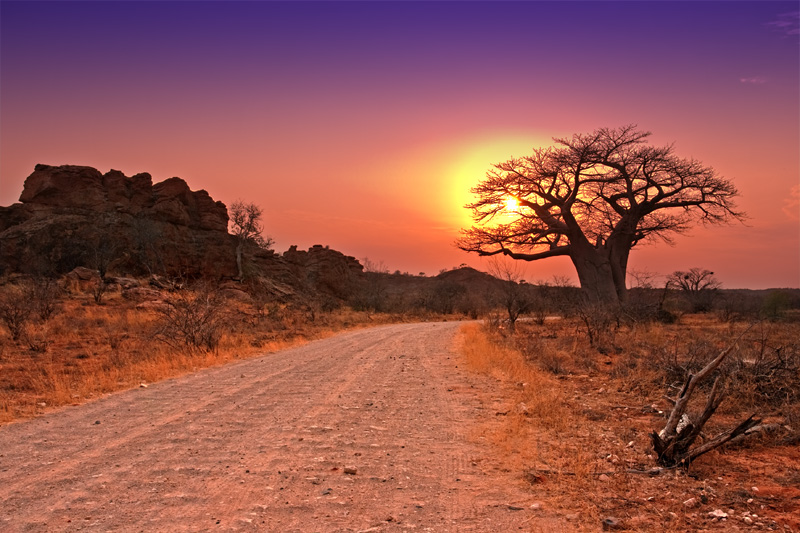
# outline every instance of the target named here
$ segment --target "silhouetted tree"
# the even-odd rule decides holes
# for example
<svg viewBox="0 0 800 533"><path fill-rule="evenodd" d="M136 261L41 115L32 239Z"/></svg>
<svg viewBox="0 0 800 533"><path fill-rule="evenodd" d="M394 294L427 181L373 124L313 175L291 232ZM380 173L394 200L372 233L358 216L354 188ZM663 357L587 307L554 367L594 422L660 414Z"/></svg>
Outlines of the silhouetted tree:
<svg viewBox="0 0 800 533"><path fill-rule="evenodd" d="M383 260L375 261L372 260L368 257L363 257L360 261L363 267L364 272L378 273L382 273L389 274L389 269L386 265Z"/></svg>
<svg viewBox="0 0 800 533"><path fill-rule="evenodd" d="M517 265L504 261L494 259L489 265L488 273L501 281L497 297L500 303L507 313L509 325L509 331L513 334L515 330L515 325L518 318L532 309L534 301L532 287L524 280L522 269Z"/></svg>
<svg viewBox="0 0 800 533"><path fill-rule="evenodd" d="M450 314L454 313L458 302L467 291L465 286L453 281L445 280L436 280L426 296L425 308L431 311L444 314Z"/></svg>
<svg viewBox="0 0 800 533"><path fill-rule="evenodd" d="M667 287L677 289L685 296L691 307L693 312L705 312L710 310L718 289L721 287L721 283L714 277L714 273L706 269L696 268L692 268L688 271L674 271L668 278L667 283Z"/></svg>
<svg viewBox="0 0 800 533"><path fill-rule="evenodd" d="M669 242L670 235L687 230L693 222L718 223L743 217L735 208L733 199L738 193L733 184L697 161L676 157L672 146L654 147L645 143L649 134L631 125L615 129L602 128L590 134L576 134L572 138L554 139L557 146L535 149L530 157L514 158L496 165L472 191L479 199L468 205L477 224L465 231L457 244L463 250L485 256L503 254L516 259L530 261L559 256L569 256L577 272L584 294L594 302L616 305L626 300L626 272L631 249L638 244L657 237ZM508 222L494 220L500 215L507 215ZM516 203L515 209L508 209L509 200Z"/></svg>
<svg viewBox="0 0 800 533"><path fill-rule="evenodd" d="M248 244L267 249L271 246L272 242L271 238L263 236L262 211L260 207L253 203L247 203L241 200L238 200L231 205L229 213L230 219L230 231L237 238L236 257L239 280L244 278L243 257L244 247Z"/></svg>
<svg viewBox="0 0 800 533"><path fill-rule="evenodd" d="M33 310L28 300L22 287L10 284L0 286L0 321L5 325L14 341L18 341L23 334L26 323L30 320Z"/></svg>

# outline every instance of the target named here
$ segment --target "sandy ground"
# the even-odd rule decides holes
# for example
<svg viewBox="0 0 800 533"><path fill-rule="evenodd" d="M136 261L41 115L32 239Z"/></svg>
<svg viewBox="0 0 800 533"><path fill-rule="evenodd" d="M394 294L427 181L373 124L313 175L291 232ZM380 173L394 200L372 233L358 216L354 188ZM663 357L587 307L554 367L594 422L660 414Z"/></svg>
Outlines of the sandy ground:
<svg viewBox="0 0 800 533"><path fill-rule="evenodd" d="M543 527L530 507L533 500L523 481L492 461L492 451L475 432L481 421L495 415L486 401L486 379L461 370L455 348L456 322L394 325L346 333L300 347L124 392L90 403L0 428L0 531L364 531L508 531Z"/></svg>

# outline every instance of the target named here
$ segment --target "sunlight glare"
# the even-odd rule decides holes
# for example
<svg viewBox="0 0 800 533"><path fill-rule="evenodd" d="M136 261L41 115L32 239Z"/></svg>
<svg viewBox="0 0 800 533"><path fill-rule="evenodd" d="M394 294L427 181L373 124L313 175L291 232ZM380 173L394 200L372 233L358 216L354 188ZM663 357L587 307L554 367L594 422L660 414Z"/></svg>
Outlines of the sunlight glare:
<svg viewBox="0 0 800 533"><path fill-rule="evenodd" d="M508 214L514 214L519 212L520 205L518 200L514 197L510 196L505 200L504 209Z"/></svg>
<svg viewBox="0 0 800 533"><path fill-rule="evenodd" d="M495 164L506 161L513 157L522 157L530 154L534 147L548 146L553 143L549 137L531 132L512 132L486 134L470 138L459 143L454 151L453 163L448 172L450 183L449 200L457 211L455 219L458 228L467 228L473 224L470 211L462 206L476 200L470 190L486 177L486 173ZM515 199L508 199L503 207L510 215L518 213L519 205Z"/></svg>

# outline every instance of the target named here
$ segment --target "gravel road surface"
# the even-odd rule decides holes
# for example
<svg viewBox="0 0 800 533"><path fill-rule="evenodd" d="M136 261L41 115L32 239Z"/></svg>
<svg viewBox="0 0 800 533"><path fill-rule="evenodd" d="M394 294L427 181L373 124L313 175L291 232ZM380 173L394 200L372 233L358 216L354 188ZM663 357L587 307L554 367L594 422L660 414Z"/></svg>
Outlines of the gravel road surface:
<svg viewBox="0 0 800 533"><path fill-rule="evenodd" d="M479 437L478 423L496 415L491 404L492 380L460 370L454 341L460 324L453 322L391 325L349 332L294 348L121 393L0 428L0 531L251 531L300 532L477 531L496 532L529 530L534 519L530 498L516 472L503 472L492 458L495 451Z"/></svg>

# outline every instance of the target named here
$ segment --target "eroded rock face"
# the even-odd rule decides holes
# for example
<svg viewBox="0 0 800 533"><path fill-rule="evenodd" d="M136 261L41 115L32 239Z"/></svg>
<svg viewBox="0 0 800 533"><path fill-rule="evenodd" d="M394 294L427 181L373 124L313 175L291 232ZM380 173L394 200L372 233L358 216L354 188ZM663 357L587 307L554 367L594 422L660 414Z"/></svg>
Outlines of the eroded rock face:
<svg viewBox="0 0 800 533"><path fill-rule="evenodd" d="M0 208L0 272L65 273L78 266L114 270L124 273L155 273L173 276L197 277L202 276L223 277L236 275L234 239L227 233L228 215L225 205L212 199L206 191L192 191L184 180L175 177L153 185L150 174L142 173L127 177L116 169L103 174L91 167L69 165L53 166L39 164L26 180L19 204Z"/></svg>
<svg viewBox="0 0 800 533"><path fill-rule="evenodd" d="M362 273L363 267L355 258L321 245L315 245L307 251L299 251L294 245L282 255L284 260L303 285L313 291L325 293L344 299L350 296L358 275Z"/></svg>
<svg viewBox="0 0 800 533"><path fill-rule="evenodd" d="M157 184L152 187L154 194L154 203L152 207L156 217L173 224L186 226L191 228L215 231L227 232L228 218L227 209L223 203L214 201L205 190L191 191L185 181L177 177L173 177Z"/></svg>
<svg viewBox="0 0 800 533"><path fill-rule="evenodd" d="M235 257L236 239L227 232L228 216L225 204L213 200L206 191L192 191L186 181L175 177L153 185L150 174L142 173L129 177L114 169L104 174L91 167L70 165L52 166L39 164L26 180L19 204L0 208L0 274L18 272L42 275L59 275L71 272L125 276L147 274L172 278L231 279L238 275ZM247 277L276 299L305 301L330 296L345 299L349 297L363 269L356 259L318 244L306 251L292 247L282 255L253 246L245 247Z"/></svg>
<svg viewBox="0 0 800 533"><path fill-rule="evenodd" d="M23 192L20 198L20 202L52 206L65 206L84 207L88 208L102 201L102 174L94 168L73 166L53 167L45 165L36 165L34 173L29 176L25 183Z"/></svg>
<svg viewBox="0 0 800 533"><path fill-rule="evenodd" d="M67 165L61 166L38 165L25 182L19 203L0 209L0 274L18 272L42 275L58 275L74 272L123 276L148 274L169 279L181 278L234 279L238 274L235 257L236 239L227 232L228 216L225 204L213 200L206 191L192 191L186 181L175 177L153 185L150 174L142 173L129 177L115 169L103 174L91 167ZM347 299L363 269L358 260L318 244L307 251L299 251L293 246L283 255L253 246L245 247L247 281L258 280L257 284L273 297L284 301L318 299L330 296Z"/></svg>

